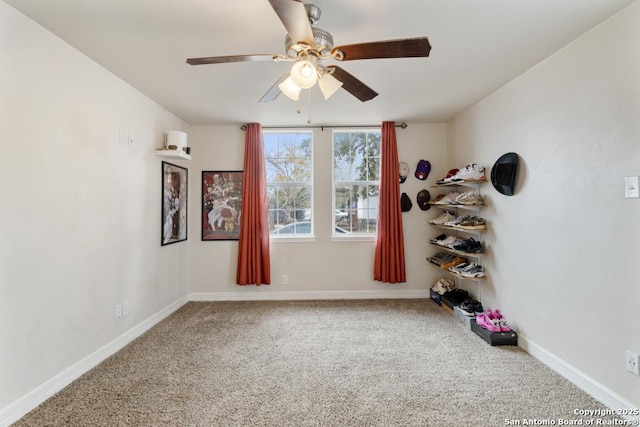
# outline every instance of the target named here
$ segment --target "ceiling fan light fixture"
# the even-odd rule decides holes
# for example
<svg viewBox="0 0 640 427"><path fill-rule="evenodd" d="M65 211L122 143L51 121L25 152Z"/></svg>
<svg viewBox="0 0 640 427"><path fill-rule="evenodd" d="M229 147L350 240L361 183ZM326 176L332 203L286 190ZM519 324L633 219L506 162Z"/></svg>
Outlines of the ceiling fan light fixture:
<svg viewBox="0 0 640 427"><path fill-rule="evenodd" d="M297 101L299 98L300 93L302 89L295 83L291 76L290 76L277 86L281 91L283 93L292 100Z"/></svg>
<svg viewBox="0 0 640 427"><path fill-rule="evenodd" d="M328 73L323 73L319 79L318 84L323 95L325 100L329 99L340 87L342 87L343 83Z"/></svg>
<svg viewBox="0 0 640 427"><path fill-rule="evenodd" d="M292 67L290 71L290 76L295 84L299 87L305 89L312 88L318 80L318 74L315 63L308 59L303 59L296 62Z"/></svg>

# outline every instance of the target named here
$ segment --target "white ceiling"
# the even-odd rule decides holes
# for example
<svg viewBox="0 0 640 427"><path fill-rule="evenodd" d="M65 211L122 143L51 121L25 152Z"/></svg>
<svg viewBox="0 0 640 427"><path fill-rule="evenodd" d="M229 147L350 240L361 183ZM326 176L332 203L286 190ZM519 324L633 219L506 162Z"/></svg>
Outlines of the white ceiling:
<svg viewBox="0 0 640 427"><path fill-rule="evenodd" d="M338 64L380 94L372 100L362 103L342 89L326 102L316 87L311 90L311 114L314 124L375 124L385 120L416 122L443 122L455 116L635 0L314 0L322 10L322 17L316 25L332 33L336 45L424 36L429 38L433 50L427 58L360 60ZM264 53L284 53L285 29L267 0L4 0L190 124L236 124L253 121L269 125L305 125L307 118L307 97L299 104L283 95L271 103L257 103L262 96L289 67L291 63L253 62L192 66L185 63L187 57Z"/></svg>

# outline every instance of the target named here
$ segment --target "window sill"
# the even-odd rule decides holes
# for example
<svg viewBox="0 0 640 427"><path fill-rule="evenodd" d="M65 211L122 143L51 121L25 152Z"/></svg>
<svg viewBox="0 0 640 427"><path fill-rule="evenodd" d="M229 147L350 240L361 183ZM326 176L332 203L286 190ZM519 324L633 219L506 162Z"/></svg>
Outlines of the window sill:
<svg viewBox="0 0 640 427"><path fill-rule="evenodd" d="M371 241L375 242L377 237L376 235L331 235L331 242L360 242Z"/></svg>
<svg viewBox="0 0 640 427"><path fill-rule="evenodd" d="M273 243L311 243L316 241L315 236L311 235L306 236L270 236L270 242Z"/></svg>

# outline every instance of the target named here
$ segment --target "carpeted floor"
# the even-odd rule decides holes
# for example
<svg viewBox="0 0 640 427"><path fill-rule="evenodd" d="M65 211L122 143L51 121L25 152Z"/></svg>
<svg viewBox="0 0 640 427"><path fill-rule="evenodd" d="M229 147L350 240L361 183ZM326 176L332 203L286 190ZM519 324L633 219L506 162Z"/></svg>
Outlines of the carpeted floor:
<svg viewBox="0 0 640 427"><path fill-rule="evenodd" d="M15 426L501 426L516 421L579 419L574 409L602 409L606 408L517 347L491 347L428 300L344 300L334 301L203 302L187 304L138 339L82 377L17 422Z"/></svg>

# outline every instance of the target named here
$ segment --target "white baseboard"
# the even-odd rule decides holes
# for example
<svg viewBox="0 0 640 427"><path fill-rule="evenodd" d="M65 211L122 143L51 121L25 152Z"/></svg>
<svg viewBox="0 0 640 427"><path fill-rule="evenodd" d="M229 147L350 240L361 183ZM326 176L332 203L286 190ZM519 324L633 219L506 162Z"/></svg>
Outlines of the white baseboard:
<svg viewBox="0 0 640 427"><path fill-rule="evenodd" d="M5 427L15 422L78 378L124 347L189 301L186 297L182 297L140 323L115 339L55 376L13 403L0 410L0 427Z"/></svg>
<svg viewBox="0 0 640 427"><path fill-rule="evenodd" d="M429 290L385 290L363 291L271 291L267 286L256 288L250 288L245 292L223 292L201 293L192 293L187 296L188 301L250 301L273 300L325 300L348 299L429 299Z"/></svg>
<svg viewBox="0 0 640 427"><path fill-rule="evenodd" d="M429 290L331 291L303 292L289 291L271 291L266 288L262 291L252 288L249 292L192 293L177 300L112 341L70 367L0 411L0 427L7 427L22 417L107 358L121 349L185 304L190 301L247 301L270 300L320 300L353 299L410 299L429 298ZM600 383L524 337L519 336L519 346L531 355L587 393L610 409L634 409L634 405ZM627 420L640 422L640 417L624 416Z"/></svg>
<svg viewBox="0 0 640 427"><path fill-rule="evenodd" d="M633 404L605 386L543 348L519 335L519 346L532 356L547 366L610 409L615 410L637 410ZM619 415L624 419L640 423L640 416L631 416Z"/></svg>

